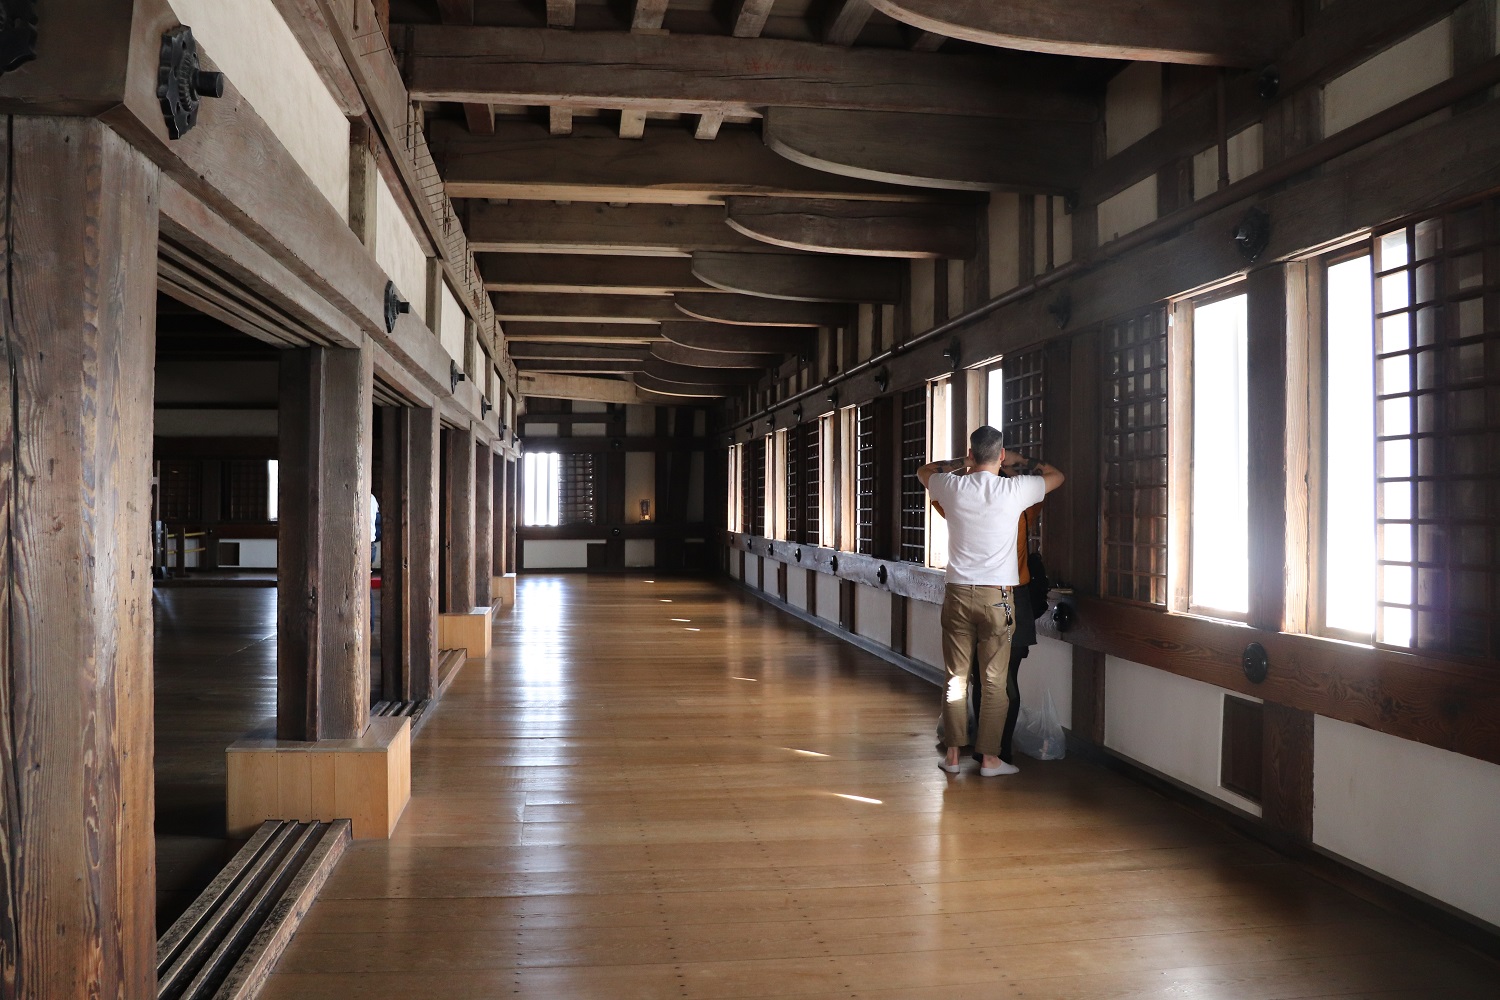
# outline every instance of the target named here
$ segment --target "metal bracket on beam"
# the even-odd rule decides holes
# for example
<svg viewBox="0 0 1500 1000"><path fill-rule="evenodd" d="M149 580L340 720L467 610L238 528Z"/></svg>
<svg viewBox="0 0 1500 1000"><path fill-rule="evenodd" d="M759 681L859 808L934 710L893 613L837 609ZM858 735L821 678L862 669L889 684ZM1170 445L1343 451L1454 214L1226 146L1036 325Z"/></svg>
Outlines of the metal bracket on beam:
<svg viewBox="0 0 1500 1000"><path fill-rule="evenodd" d="M223 97L225 81L222 73L202 70L199 63L197 45L189 27L181 25L162 34L157 83L157 94L170 138L179 139L195 126L201 97L219 98Z"/></svg>

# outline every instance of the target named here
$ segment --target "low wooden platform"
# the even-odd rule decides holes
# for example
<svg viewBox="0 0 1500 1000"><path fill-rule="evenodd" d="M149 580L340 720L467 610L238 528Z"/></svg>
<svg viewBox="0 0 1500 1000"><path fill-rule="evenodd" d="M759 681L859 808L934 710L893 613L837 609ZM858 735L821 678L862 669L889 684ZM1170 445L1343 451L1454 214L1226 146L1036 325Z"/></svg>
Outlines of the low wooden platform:
<svg viewBox="0 0 1500 1000"><path fill-rule="evenodd" d="M933 748L937 689L730 590L684 580L525 576L514 613L497 620L495 651L463 671L430 716L413 754L414 798L392 841L353 843L266 986L266 1000L541 997L568 998L764 998L902 1000L1339 997L1390 1000L1488 1000L1500 994L1500 968L1433 932L1322 882L1279 856L1106 770L1080 761L1024 762L1017 777L945 776Z"/></svg>

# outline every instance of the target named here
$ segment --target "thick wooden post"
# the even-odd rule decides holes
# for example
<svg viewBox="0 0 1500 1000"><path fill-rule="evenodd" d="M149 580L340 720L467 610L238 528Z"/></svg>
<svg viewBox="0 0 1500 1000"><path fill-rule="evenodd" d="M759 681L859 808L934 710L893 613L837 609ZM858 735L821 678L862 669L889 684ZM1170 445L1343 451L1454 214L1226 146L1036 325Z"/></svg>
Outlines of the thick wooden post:
<svg viewBox="0 0 1500 1000"><path fill-rule="evenodd" d="M408 531L411 503L410 456L410 410L398 407L380 407L379 411L381 422L381 551L380 632L381 692L384 699L411 699L409 589L407 568L410 558Z"/></svg>
<svg viewBox="0 0 1500 1000"><path fill-rule="evenodd" d="M1301 265L1274 266L1253 272L1247 283L1247 378L1251 419L1248 433L1249 477L1249 625L1279 631L1282 627L1287 594L1286 546L1288 527L1288 444L1286 435L1288 302L1287 268Z"/></svg>
<svg viewBox="0 0 1500 1000"><path fill-rule="evenodd" d="M492 584L494 556L494 525L493 516L494 494L494 454L489 443L481 440L477 444L474 455L475 493L474 522L474 590L476 607L488 607L492 602Z"/></svg>
<svg viewBox="0 0 1500 1000"><path fill-rule="evenodd" d="M475 591L474 584L475 436L472 429L446 429L442 431L446 476L446 499L442 512L445 586L444 593L446 602L441 610L446 613L471 613L475 606Z"/></svg>
<svg viewBox="0 0 1500 1000"><path fill-rule="evenodd" d="M512 543L507 533L507 510L509 503L508 485L506 472L509 464L503 455L492 456L492 555L491 576L503 576L507 571L507 550Z"/></svg>
<svg viewBox="0 0 1500 1000"><path fill-rule="evenodd" d="M308 741L357 737L364 732L369 716L370 501L373 367L369 351L310 348L283 352L281 363L280 412L280 516L278 611L278 684L277 731L279 739Z"/></svg>
<svg viewBox="0 0 1500 1000"><path fill-rule="evenodd" d="M149 530L157 242L157 167L94 120L13 117L0 130L0 199L4 199L0 322L8 364L0 366L4 405L0 407L0 562L6 574L0 621L0 995L20 997L155 996L151 556Z"/></svg>
<svg viewBox="0 0 1500 1000"><path fill-rule="evenodd" d="M408 409L410 506L407 528L408 557L407 564L409 655L408 670L409 698L419 700L432 697L437 689L439 540L439 484L440 425L437 411L429 408Z"/></svg>

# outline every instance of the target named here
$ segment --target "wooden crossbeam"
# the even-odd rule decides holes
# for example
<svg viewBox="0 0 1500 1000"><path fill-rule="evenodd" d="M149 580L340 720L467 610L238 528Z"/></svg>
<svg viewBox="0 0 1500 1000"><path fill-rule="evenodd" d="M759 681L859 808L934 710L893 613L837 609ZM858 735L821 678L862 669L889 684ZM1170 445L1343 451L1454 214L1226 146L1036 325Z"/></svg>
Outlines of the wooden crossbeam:
<svg viewBox="0 0 1500 1000"><path fill-rule="evenodd" d="M726 367L712 368L679 365L657 358L648 356L640 365L640 370L656 378L679 383L722 386L745 385L759 378L761 373L754 369Z"/></svg>
<svg viewBox="0 0 1500 1000"><path fill-rule="evenodd" d="M775 0L735 0L731 21L733 36L741 38L754 38L760 35L774 5Z"/></svg>
<svg viewBox="0 0 1500 1000"><path fill-rule="evenodd" d="M511 357L516 360L536 361L541 359L564 360L593 360L640 361L649 355L649 348L642 346L623 346L614 344L526 342L516 344L511 350Z"/></svg>
<svg viewBox="0 0 1500 1000"><path fill-rule="evenodd" d="M506 292L531 292L666 295L679 291L708 291L708 287L693 274L691 260L680 257L649 257L614 255L520 254L484 254L477 259L486 290Z"/></svg>
<svg viewBox="0 0 1500 1000"><path fill-rule="evenodd" d="M1011 59L1002 54L942 55L878 49L849 49L775 39L736 39L706 35L663 35L628 32L562 32L540 29L419 25L410 28L407 59L409 91L413 100L533 105L566 104L700 114L717 110L736 117L759 117L764 106L795 106L951 114L963 116L1091 121L1096 117L1096 100L1063 68L1048 68L1031 58Z"/></svg>
<svg viewBox="0 0 1500 1000"><path fill-rule="evenodd" d="M492 136L475 137L451 122L432 122L428 137L442 169L445 189L451 198L466 198L721 205L725 195L738 194L851 197L867 200L929 201L934 195L871 180L843 177L827 172L820 163L806 165L771 150L749 129L723 130L712 143L700 141L679 127L653 126L637 142L621 143L614 129L599 123L570 124L571 137L560 142L535 122L499 121ZM800 120L778 111L791 142L807 146ZM851 123L832 112L831 128L854 127L862 137L866 131L857 119ZM876 123L904 127L911 123L903 120ZM1075 126L1087 135L1088 126Z"/></svg>
<svg viewBox="0 0 1500 1000"><path fill-rule="evenodd" d="M546 0L546 14L548 26L553 28L570 27L574 25L576 14L576 0Z"/></svg>
<svg viewBox="0 0 1500 1000"><path fill-rule="evenodd" d="M571 134L573 129L573 109L565 106L554 105L548 108L549 122L549 134L555 136L566 136ZM455 196L450 194L450 198Z"/></svg>
<svg viewBox="0 0 1500 1000"><path fill-rule="evenodd" d="M564 322L512 321L504 324L506 344L533 342L575 343L607 343L616 345L651 344L662 340L662 326L654 323L648 324L607 323L596 321Z"/></svg>
<svg viewBox="0 0 1500 1000"><path fill-rule="evenodd" d="M831 13L825 21L823 39L828 44L847 46L852 45L866 25L873 11L868 0L837 0Z"/></svg>
<svg viewBox="0 0 1500 1000"><path fill-rule="evenodd" d="M872 256L965 259L974 255L977 244L977 213L969 206L868 203L819 199L735 198L727 199L727 220L730 226L763 242L796 249Z"/></svg>
<svg viewBox="0 0 1500 1000"><path fill-rule="evenodd" d="M735 387L694 384L684 384L665 380L643 372L633 376L633 380L637 388L661 395L675 397L727 397L735 391Z"/></svg>
<svg viewBox="0 0 1500 1000"><path fill-rule="evenodd" d="M867 0L874 9L925 32L1003 48L1097 58L1211 65L1250 66L1272 58L1293 36L1299 4L1286 0L1247 4L1239 0L1155 0L1126 4L1085 4L1070 0L1033 0L1027 3L998 3L993 0Z"/></svg>
<svg viewBox="0 0 1500 1000"><path fill-rule="evenodd" d="M486 104L464 104L463 109L467 128L470 133L477 135L493 135L495 127L494 108Z"/></svg>
<svg viewBox="0 0 1500 1000"><path fill-rule="evenodd" d="M628 374L642 371L647 363L645 360L609 360L593 359L589 360L521 359L517 358L516 363L518 370L578 374Z"/></svg>
<svg viewBox="0 0 1500 1000"><path fill-rule="evenodd" d="M655 31L661 29L665 13L669 5L669 0L635 0L632 15L631 30L636 31Z"/></svg>
<svg viewBox="0 0 1500 1000"><path fill-rule="evenodd" d="M681 321L682 317L674 308L670 297L626 295L520 293L505 293L493 296L496 316L503 321L518 320L536 322L567 322L586 321L606 323L649 323Z"/></svg>
<svg viewBox="0 0 1500 1000"><path fill-rule="evenodd" d="M636 109L626 109L621 112L619 129L618 134L620 139L641 139L644 135L646 119L646 111Z"/></svg>
<svg viewBox="0 0 1500 1000"><path fill-rule="evenodd" d="M762 128L766 146L780 155L809 168L867 181L955 190L1007 190L1034 193L1059 193L1077 189L1091 163L1094 127L1077 122L999 121L980 122L955 116L833 111L799 108L769 108Z"/></svg>
<svg viewBox="0 0 1500 1000"><path fill-rule="evenodd" d="M824 255L733 254L713 252L696 252L691 259L691 272L700 280L719 289L765 298L809 302L894 303L899 300L905 266L897 261Z"/></svg>
<svg viewBox="0 0 1500 1000"><path fill-rule="evenodd" d="M765 368L777 365L783 355L772 352L756 353L751 351L743 353L701 350L670 342L654 343L649 348L651 355L674 364L696 367Z"/></svg>
<svg viewBox="0 0 1500 1000"><path fill-rule="evenodd" d="M749 352L764 353L785 353L800 352L813 345L815 334L811 329L735 326L704 322L665 324L660 329L668 342L703 351L715 351L741 354Z"/></svg>
<svg viewBox="0 0 1500 1000"><path fill-rule="evenodd" d="M563 205L535 202L512 202L500 205L481 202L472 205L466 228L474 252L599 252L648 254L683 253L698 249L759 252L772 250L766 244L742 234L725 225L723 208L696 206L574 204Z"/></svg>
<svg viewBox="0 0 1500 1000"><path fill-rule="evenodd" d="M849 322L850 310L847 305L815 302L798 302L738 295L679 293L671 300L683 316L708 322L748 326L801 327L840 326Z"/></svg>

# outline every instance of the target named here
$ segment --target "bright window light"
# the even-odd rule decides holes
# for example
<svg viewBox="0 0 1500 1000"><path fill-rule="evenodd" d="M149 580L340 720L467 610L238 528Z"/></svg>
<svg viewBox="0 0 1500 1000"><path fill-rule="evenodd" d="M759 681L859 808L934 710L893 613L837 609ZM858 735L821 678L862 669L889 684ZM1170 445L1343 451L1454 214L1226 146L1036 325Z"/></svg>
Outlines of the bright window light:
<svg viewBox="0 0 1500 1000"><path fill-rule="evenodd" d="M990 370L987 375L986 408L986 425L1003 430L1003 394L1004 376L1002 368L997 367Z"/></svg>
<svg viewBox="0 0 1500 1000"><path fill-rule="evenodd" d="M952 458L952 404L951 379L945 378L931 382L930 393L931 417L930 421L929 462ZM943 568L947 565L949 533L946 519L928 506L928 566L935 568Z"/></svg>
<svg viewBox="0 0 1500 1000"><path fill-rule="evenodd" d="M1367 255L1331 266L1327 272L1327 338L1325 571L1323 596L1326 626L1371 638L1375 630L1375 580L1376 558L1374 336L1371 258Z"/></svg>
<svg viewBox="0 0 1500 1000"><path fill-rule="evenodd" d="M523 523L529 526L557 526L559 521L560 471L560 455L556 453L526 453L523 457L525 492L523 507Z"/></svg>
<svg viewBox="0 0 1500 1000"><path fill-rule="evenodd" d="M279 460L273 459L267 461L267 516L269 521L279 521Z"/></svg>
<svg viewBox="0 0 1500 1000"><path fill-rule="evenodd" d="M1247 344L1247 297L1243 294L1195 307L1193 315L1193 445L1190 602L1194 607L1236 614L1248 613L1248 435L1246 362Z"/></svg>

